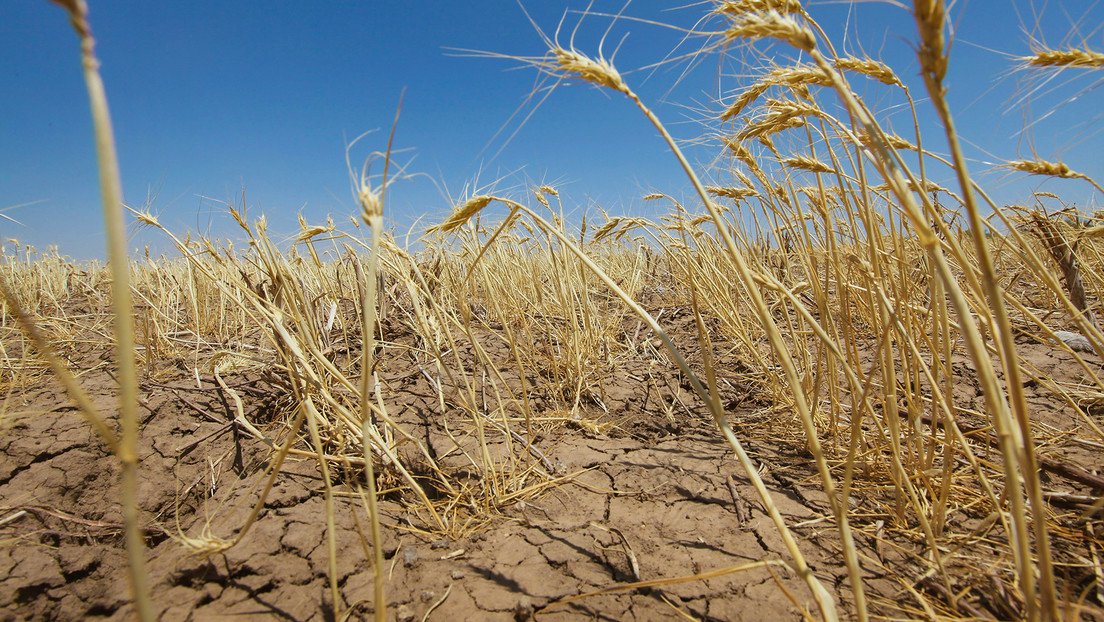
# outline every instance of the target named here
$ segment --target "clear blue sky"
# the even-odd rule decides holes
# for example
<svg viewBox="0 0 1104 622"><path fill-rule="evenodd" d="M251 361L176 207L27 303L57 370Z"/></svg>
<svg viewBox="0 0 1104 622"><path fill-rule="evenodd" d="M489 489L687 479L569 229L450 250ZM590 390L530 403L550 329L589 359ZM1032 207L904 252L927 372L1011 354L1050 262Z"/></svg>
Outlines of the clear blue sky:
<svg viewBox="0 0 1104 622"><path fill-rule="evenodd" d="M209 230L219 236L233 230L218 204L200 197L237 201L243 186L251 217L264 211L276 236L295 233L298 213L315 222L330 214L340 223L354 213L344 160L346 140L379 127L353 151L354 162L383 147L402 90L407 89L395 147L409 150L397 158L419 177L392 186L387 216L400 232L421 216L430 225L450 209L443 189L455 195L474 180L483 185L504 176L499 188L508 191L528 180L555 182L564 193L565 207L577 214L599 205L614 213L650 213L639 197L653 189L681 195L686 183L656 133L625 99L580 84L558 89L521 128L509 120L532 90L537 74L514 61L456 56L449 47L525 56L543 55L541 40L516 2L269 2L90 0L92 25L114 120L127 203L138 206L154 193L153 209L174 231ZM26 226L0 221L0 235L43 248L52 243L77 260L104 256L91 128L76 39L61 9L43 0L5 0L0 8L0 209L35 202L4 213ZM1100 72L1016 73L1013 57L1028 54L1029 34L1057 48L1070 43L1103 50L1104 8L1099 1L1036 2L1036 10L1025 0L969 0L951 7L957 35L949 77L950 99L979 174L997 160L1029 156L1031 150L1104 180L1100 151ZM694 139L704 131L697 120L711 99L740 87L738 63L708 60L679 82L684 63L653 71L630 71L662 60L679 39L675 32L625 19L613 26L606 54L628 33L616 60L620 71L681 139ZM923 96L911 48L916 29L905 11L888 3L810 2L809 6L838 46L885 60ZM624 14L690 26L705 12L702 5L664 12L673 3L636 0ZM584 0L527 0L526 8L541 27L551 33L566 10L586 8ZM1024 202L1039 180L1024 184L997 173L982 178L1000 202ZM1098 201L1081 182L1048 182L1043 187L1083 206ZM593 55L608 18L586 17L576 47ZM624 3L595 0L592 11L616 14ZM932 114L924 112L925 132L933 142L939 132ZM898 112L891 124L906 136L911 124ZM1014 104L1032 87L1038 87L1027 109ZM133 247L157 238L144 234L132 240ZM744 52L734 52L734 59L754 60Z"/></svg>

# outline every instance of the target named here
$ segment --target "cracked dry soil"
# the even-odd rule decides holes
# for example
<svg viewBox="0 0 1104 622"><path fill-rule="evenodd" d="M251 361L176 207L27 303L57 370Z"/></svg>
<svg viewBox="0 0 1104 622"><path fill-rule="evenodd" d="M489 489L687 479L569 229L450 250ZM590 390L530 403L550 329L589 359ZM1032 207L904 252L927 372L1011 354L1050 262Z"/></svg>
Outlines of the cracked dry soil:
<svg viewBox="0 0 1104 622"><path fill-rule="evenodd" d="M739 524L726 478L732 474L744 499L754 500L754 492L735 469L728 446L704 422L648 444L632 437L598 438L573 429L559 436L546 453L570 474L565 483L530 501L519 502L460 540L432 539L401 528L384 529L388 599L397 619L419 619L434 605L430 619L508 620L565 597L635 580L685 576L767 558L785 559L785 549L769 520L753 501L746 522ZM161 620L240 618L304 620L333 617L326 587L327 561L322 483L313 459L291 459L285 466L261 516L239 545L209 558L193 557L164 532L175 532L177 500L203 487L218 488L216 498L228 497L220 508L210 501L189 514L181 503L181 529L210 520L214 532L244 523L266 453L261 443L241 438L243 469L233 472L235 443L229 432L179 459L180 448L220 427L184 411L171 397L154 394L143 435L141 506L149 521L147 566ZM116 463L67 405L18 416L0 440L0 493L7 516L24 513L0 526L0 620L127 618L131 615L121 535ZM794 594L806 594L804 584L784 571L758 569L710 579L592 597L542 613L540 619L653 619L678 616L677 608L704 619L796 619L799 611L778 589L777 580ZM363 511L353 496L337 496L338 578L344 600L368 616L373 572L362 551ZM815 567L831 583L842 577L841 565L817 545L802 545ZM776 496L787 519L796 523L817 516L796 494L782 493ZM64 402L48 384L25 395L26 404ZM385 502L384 513L400 523L401 507ZM221 474L213 466L227 453Z"/></svg>
<svg viewBox="0 0 1104 622"><path fill-rule="evenodd" d="M607 620L701 619L706 620L795 620L814 607L806 585L780 564L679 583L603 593L550 608L557 600L634 581L691 576L751 562L790 559L779 536L729 449L702 410L688 407L657 414L653 410L663 399L656 385L643 389L626 379L613 378L606 398L613 427L603 434L568 424L543 431L539 446L564 477L542 493L483 516L453 539L413 528L418 519L386 495L381 506L389 620L519 620ZM323 485L315 459L289 456L258 520L239 545L207 558L190 555L171 535L203 530L228 538L246 521L270 455L267 447L219 419L227 408L209 378L199 390L186 371L168 371L144 388L140 502L147 531L147 568L160 621L235 619L334 620L329 594ZM131 614L121 533L117 464L48 377L12 389L0 430L0 620L130 619ZM738 426L758 418L757 431L737 430L751 453L811 568L849 616L851 595L838 540L811 460L771 440L770 423L739 405L731 415ZM361 499L345 485L336 492L337 577L344 611L353 619L370 619L373 570L365 553L368 530ZM856 538L866 570L866 587L873 609L890 614L903 599L898 577L920 574L910 560L919 543L900 537L887 546L866 534ZM389 377L409 379L392 387L397 397L407 392L399 423L420 426L436 400L424 382L391 368ZM104 412L112 412L114 385L102 352L91 351L81 380ZM255 423L273 426L271 396L246 390L259 380L245 375L236 379ZM1038 347L1034 361L1051 375L1070 369L1070 361ZM1028 390L1039 412L1062 424L1063 408ZM1101 467L1099 451L1069 454L1086 468ZM981 400L976 391L963 384L961 400ZM430 444L445 437L426 433ZM865 503L858 493L852 507Z"/></svg>
<svg viewBox="0 0 1104 622"><path fill-rule="evenodd" d="M688 576L754 561L787 558L782 542L710 421L685 413L677 421L656 425L638 419L605 436L566 426L546 436L541 449L564 475L562 483L529 500L515 503L452 541L404 528L404 510L397 502L383 501L387 594L392 619L449 619L513 620L565 597L638 580ZM168 534L195 533L204 525L225 538L246 520L269 454L261 442L228 431L179 399L188 384L183 379L146 390L142 439L140 503L148 529L147 567L160 620L259 619L332 619L327 586L327 553L322 484L315 459L289 457L259 519L239 545L210 558L194 557ZM49 379L42 379L11 402L0 440L0 539L0 620L129 618L131 614L122 541L116 462ZM778 587L782 584L804 606L812 606L805 585L784 568L756 569L708 579L593 596L539 613L539 619L658 619L688 613L700 619L798 619L799 610ZM339 490L336 500L337 573L342 597L355 618L371 616L372 567L364 554L365 514L358 497ZM768 473L782 512L791 523L815 519L820 510ZM843 579L842 565L829 550L810 541L801 544L814 568L831 587ZM111 412L112 378L100 369L81 378L105 412ZM193 390L183 399L209 413L220 409L214 389ZM747 520L739 522L728 481L730 477L746 504Z"/></svg>

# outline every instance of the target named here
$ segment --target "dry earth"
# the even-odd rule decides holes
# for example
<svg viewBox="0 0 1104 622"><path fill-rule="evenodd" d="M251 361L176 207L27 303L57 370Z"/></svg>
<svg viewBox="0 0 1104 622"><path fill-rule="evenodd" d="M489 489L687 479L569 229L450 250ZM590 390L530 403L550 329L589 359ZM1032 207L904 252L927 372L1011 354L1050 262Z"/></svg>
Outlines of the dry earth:
<svg viewBox="0 0 1104 622"><path fill-rule="evenodd" d="M390 620L498 620L537 619L652 620L656 619L755 620L801 619L801 606L815 612L807 587L782 565L666 585L617 591L548 607L560 599L639 580L685 577L763 560L788 560L785 548L741 469L709 418L669 369L638 359L611 371L605 381L607 414L594 407L593 426L578 422L544 426L536 444L561 479L525 500L509 503L449 533L434 533L400 499L383 495L384 552ZM209 377L200 386L179 361L161 361L144 386L140 501L148 536L147 567L160 620L265 619L334 620L327 584L327 555L323 486L315 458L289 457L258 521L239 545L211 557L193 557L173 536L198 534L205 525L216 535L229 538L245 521L270 456L267 446L228 423L232 406ZM117 465L49 376L38 376L11 388L0 425L0 620L128 619L131 615L121 534ZM746 388L736 387L729 399L732 419L763 475L811 567L837 599L845 616L851 611L849 582L814 466L770 422L781 417ZM875 613L922 618L920 606L907 587L924 572L915 559L923 539L906 529L874 530L875 516L861 523L857 540ZM372 570L366 554L367 524L360 498L343 482L336 498L337 573L344 609L355 619L371 617ZM431 451L443 456L451 446L436 399L426 380L396 357L381 370L400 423L423 430ZM1040 434L1047 456L1090 473L1104 467L1101 448L1060 442L1063 435L1084 425L1034 381L1027 386L1033 413L1050 433ZM111 413L114 390L108 346L91 333L69 357L100 408ZM244 397L247 416L262 429L278 430L283 394L264 374L244 373L225 380ZM1066 354L1024 335L1020 347L1045 378L1076 383L1083 373ZM966 612L1004 620L1017 614L1016 603L975 586L962 597ZM1055 534L1057 561L1083 556L1099 537L1099 522ZM1044 479L1054 492L1096 496L1101 491L1061 473L1047 472ZM983 410L964 358L957 363L959 402ZM857 490L852 503L857 515L878 513L875 493ZM1092 576L1073 576L1069 583L1087 591L1086 614L1098 603ZM681 342L693 344L689 321L676 312L666 314ZM1060 524L1072 523L1082 508L1053 506ZM951 517L962 525L980 519L962 510ZM19 351L16 336L8 334L8 353Z"/></svg>

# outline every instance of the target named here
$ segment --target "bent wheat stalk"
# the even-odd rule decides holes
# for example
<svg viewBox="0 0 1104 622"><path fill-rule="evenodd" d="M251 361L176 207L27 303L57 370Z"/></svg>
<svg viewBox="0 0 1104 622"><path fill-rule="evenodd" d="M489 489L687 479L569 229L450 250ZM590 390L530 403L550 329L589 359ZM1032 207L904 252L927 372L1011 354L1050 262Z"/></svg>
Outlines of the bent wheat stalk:
<svg viewBox="0 0 1104 622"><path fill-rule="evenodd" d="M659 132L685 172L708 211L750 299L754 310L794 392L795 406L799 414L826 493L833 510L843 543L844 554L860 620L866 622L867 612L861 573L847 516L846 505L841 503L825 457L821 449L811 410L792 356L749 267L736 245L726 221L693 168L663 124L619 75L610 62L600 57L596 62L573 49L567 50L545 36L552 58L532 62L537 68L553 76L574 77L620 92L629 98ZM816 44L811 31L798 27L788 18L772 12L762 19L740 25L749 32L767 31L781 37L802 49L811 49ZM835 617L834 606L822 597L822 588L806 565L781 516L772 516L798 568L799 573L813 591L823 615L827 618ZM719 427L743 462L746 457L735 438L724 416L711 405L711 409ZM698 382L695 387L706 403L713 404L707 391ZM768 494L760 481L756 486L761 495ZM668 349L674 352L673 344L665 340ZM750 460L744 465L751 475ZM742 30L732 36L745 36Z"/></svg>

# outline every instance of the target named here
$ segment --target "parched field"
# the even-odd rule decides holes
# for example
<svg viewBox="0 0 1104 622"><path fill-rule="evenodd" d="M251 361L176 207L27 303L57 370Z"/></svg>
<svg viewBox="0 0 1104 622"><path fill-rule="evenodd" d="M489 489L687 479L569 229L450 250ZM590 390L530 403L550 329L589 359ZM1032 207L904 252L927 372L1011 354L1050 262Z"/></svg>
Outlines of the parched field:
<svg viewBox="0 0 1104 622"><path fill-rule="evenodd" d="M469 277L463 304L446 303L450 274L464 275L460 253L408 265L441 302L413 301L411 284L393 276L406 255L393 248L382 276L373 391L379 430L394 430L375 466L388 614L399 619L512 619L536 613L540 619L797 619L817 611L809 589L790 566L789 551L730 446L654 332L581 274L578 281L534 278L528 284L487 281L534 297L530 305L515 304L503 291L487 298ZM355 254L342 263L314 265L321 276L286 286L224 259L196 263L234 287L207 282L182 261L140 268L138 320L141 417L139 498L153 601L163 620L214 619L229 615L307 619L333 618L331 578L339 592L341 615L371 616L374 553L357 427L341 417L357 407L362 343L355 313ZM12 325L4 333L6 396L0 448L0 556L4 619L128 618L130 614L116 461ZM939 616L1022 618L1023 605L1015 596L1007 533L992 513L967 459L955 458L941 527L946 578L957 597L953 605L935 575L915 512L895 495L886 459L858 457L847 508L871 613L899 619ZM1101 403L1087 387L1102 362L1095 353L1074 353L1024 324L1016 335L1046 497L1054 563L1070 606L1097 617L1098 496L1104 457L1093 428ZM809 567L845 617L856 612L833 513L787 396L771 383L767 356L754 362L715 314L702 313L721 405ZM114 430L116 385L104 273L47 259L19 270L37 307L36 321ZM695 375L705 376L691 292L672 261L643 247L596 252L689 359ZM945 369L960 429L985 475L999 480L1001 459L969 357L955 347ZM901 436L902 452L935 448L933 466L915 475L939 481L944 441L925 410L915 409L915 439ZM849 451L845 434L834 427L822 403L823 451L840 479ZM526 263L546 269L540 254L514 253L509 245L483 256L503 273L523 275ZM911 390L903 373L897 387L900 410L931 402L930 386ZM311 433L298 416L312 402L330 483L327 489ZM249 322L280 305L305 311L274 329ZM865 454L890 451L886 432L869 419ZM857 368L876 369L878 352L856 343ZM1042 296L1021 274L1015 283L1025 301ZM586 295L591 302L575 307L551 308ZM196 300L204 301L206 315L195 322ZM930 484L919 493L938 500L938 488ZM436 315L441 334L426 333ZM234 311L231 296L250 301ZM1055 392L1080 395L1066 404Z"/></svg>
<svg viewBox="0 0 1104 622"><path fill-rule="evenodd" d="M239 232L233 241L169 231L148 206L127 209L133 225L168 240L172 257L126 257L114 156L90 43L82 47L100 150L111 254L108 268L23 249L0 260L0 620L87 619L493 620L1104 619L1104 475L1104 333L1100 332L1104 223L1051 193L1035 192L1026 206L999 206L970 178L945 97L945 6L918 0L913 6L926 102L940 118L946 155L922 147L922 135L899 136L879 123L883 115L920 106L892 68L872 59L837 55L800 2L716 2L702 27L703 54L726 54L733 41L769 41L795 49L793 65L773 65L708 111L697 148L716 148L709 170L699 172L612 63L546 37L547 56L518 59L554 80L584 81L632 101L688 177L694 204L658 192L642 198L669 209L654 221L632 216L573 219L557 188L545 185L465 197L407 248L384 230L385 192L396 192L390 144L352 176L360 211L349 231L303 219L294 238L279 244L242 198L224 206ZM1004 162L1007 171L1060 178L1102 191L1095 181L1061 163L1035 159ZM1091 50L1037 50L1024 66L1101 66ZM64 1L82 38L89 33L80 3Z"/></svg>
<svg viewBox="0 0 1104 622"><path fill-rule="evenodd" d="M619 336L625 350L605 372L603 409L590 401L570 415L550 398L532 397L534 440L530 457L514 455L514 471L488 483L457 446L477 451L471 420L450 397L441 411L436 376L411 359L412 333L397 321L380 361L379 380L395 422L418 438L456 487L468 487L460 507L446 509L449 526L437 529L405 494L382 492L380 506L389 601L399 619L450 619L513 619L517 611L543 607L556 600L633 581L685 577L785 557L785 548L711 421L636 322L626 321ZM316 458L291 456L285 461L259 517L242 541L222 554L194 556L178 541L181 533L229 536L245 521L273 452L232 422L236 416L231 390L242 398L244 416L272 439L280 440L289 392L261 368L222 374L227 390L202 373L199 386L178 359L156 362L159 372L143 384L142 482L139 502L146 518L153 597L165 619L207 619L244 614L300 619L325 618L333 608L327 597L326 496ZM3 443L4 553L3 603L13 619L127 617L128 611L115 464L52 383L40 379L11 396ZM810 605L804 586L780 564L667 585L631 589L583 599L548 611L547 618L650 619L677 617L679 611L704 619L798 618L798 605ZM769 408L740 381L725 393L736 428L757 439L748 443L787 520L808 525L794 528L813 567L832 590L845 589L837 542L821 517L826 509L806 457L770 442ZM338 585L345 605L362 615L370 609L372 571L366 513L352 480L361 470L333 462ZM88 328L86 354L72 360L97 402L110 409L113 382L106 342L96 343L93 314L73 312L72 321ZM693 340L685 305L654 303L679 340ZM508 350L491 341L502 332L483 326L481 331L488 354L516 388ZM862 550L880 564L907 565L902 551L877 545L872 533ZM487 451L500 460L512 452L499 428L487 421ZM479 507L484 487L501 486L495 506ZM887 570L872 566L871 577L888 590ZM454 499L437 489L434 502L445 509ZM412 450L407 458L410 471L426 470ZM549 369L536 368L529 382L536 384Z"/></svg>

